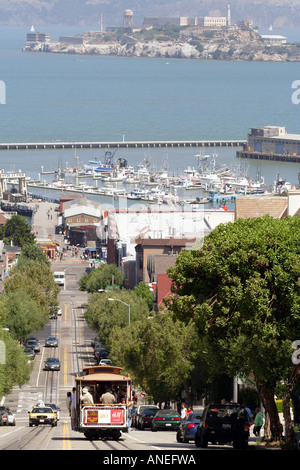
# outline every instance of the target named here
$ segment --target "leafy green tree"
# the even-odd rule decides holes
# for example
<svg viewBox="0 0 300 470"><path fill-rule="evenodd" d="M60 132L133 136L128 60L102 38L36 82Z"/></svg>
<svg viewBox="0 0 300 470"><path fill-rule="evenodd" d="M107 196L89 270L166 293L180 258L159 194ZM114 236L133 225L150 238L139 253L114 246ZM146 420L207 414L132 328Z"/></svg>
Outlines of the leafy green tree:
<svg viewBox="0 0 300 470"><path fill-rule="evenodd" d="M35 237L26 221L19 215L14 215L7 221L5 225L0 228L0 238L4 240L6 244L10 244L11 242L16 246L22 246L26 244L33 244L35 240Z"/></svg>
<svg viewBox="0 0 300 470"><path fill-rule="evenodd" d="M147 317L149 313L148 305L145 300L141 298L131 291L125 290L112 291L109 293L95 293L90 295L89 300L88 307L85 313L85 317L89 325L98 333L98 337L106 343L111 332L116 327L123 328L129 324L129 307L117 301L109 301L108 298L116 298L121 300L130 306L130 324Z"/></svg>
<svg viewBox="0 0 300 470"><path fill-rule="evenodd" d="M34 300L40 309L40 316L46 321L50 306L57 305L57 296L59 292L59 288L55 282L52 273L48 264L37 260L30 260L25 264L17 265L12 269L8 278L5 282L5 292L8 293L19 291L26 292L32 300Z"/></svg>
<svg viewBox="0 0 300 470"><path fill-rule="evenodd" d="M149 286L144 282L140 282L137 286L134 287L133 291L140 297L145 299L148 305L149 311L153 310L153 294L151 291Z"/></svg>
<svg viewBox="0 0 300 470"><path fill-rule="evenodd" d="M35 301L30 297L28 293L21 290L9 293L4 295L5 299L6 308L8 312L8 317L5 326L8 328L13 339L23 340L24 341L31 332L35 332L43 328L45 324L46 316L41 314L41 310Z"/></svg>
<svg viewBox="0 0 300 470"><path fill-rule="evenodd" d="M172 280L172 290L174 294L169 306L177 319L187 322L194 321L200 337L205 338L210 348L210 356L214 361L215 370L220 370L235 375L239 372L253 376L267 413L269 427L265 430L268 438L281 439L282 431L274 399L274 391L277 384L282 381L290 388L300 372L299 366L292 366L291 358L293 341L300 338L300 218L290 217L279 221L266 216L262 218L241 220L231 224L221 225L205 237L203 246L200 250L185 251L178 257L176 267L167 271Z"/></svg>
<svg viewBox="0 0 300 470"><path fill-rule="evenodd" d="M45 263L46 264L50 267L50 262L49 262L45 253L42 249L34 244L26 244L22 246L22 248L21 252L18 258L18 264L19 266L24 263L28 263L30 261L28 260L33 260Z"/></svg>
<svg viewBox="0 0 300 470"><path fill-rule="evenodd" d="M192 376L199 381L199 376L206 379L207 375L204 353L196 330L192 322L186 325L181 321L173 319L171 313L159 313L152 318L137 322L130 327L114 329L109 338L110 355L115 362L123 365L133 378L134 382L140 385L149 395L153 396L155 402L165 402L178 398L180 392L184 387L189 404L191 403L190 390Z"/></svg>
<svg viewBox="0 0 300 470"><path fill-rule="evenodd" d="M17 341L13 340L8 332L0 330L0 337L1 345L5 344L3 357L0 358L0 397L4 396L9 393L14 385L19 385L20 387L26 383L29 379L32 368L23 352L23 348L19 345Z"/></svg>
<svg viewBox="0 0 300 470"><path fill-rule="evenodd" d="M96 292L100 289L105 290L108 286L121 287L124 281L124 276L115 264L104 264L93 270L88 274L83 276L80 281L80 289L85 290L90 293Z"/></svg>

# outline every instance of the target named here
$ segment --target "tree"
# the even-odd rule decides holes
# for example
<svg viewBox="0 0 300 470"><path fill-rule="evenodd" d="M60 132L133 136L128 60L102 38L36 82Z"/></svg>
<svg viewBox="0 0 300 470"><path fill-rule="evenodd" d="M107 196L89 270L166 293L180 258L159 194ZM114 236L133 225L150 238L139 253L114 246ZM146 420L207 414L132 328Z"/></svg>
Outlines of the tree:
<svg viewBox="0 0 300 470"><path fill-rule="evenodd" d="M83 276L80 281L80 289L85 290L90 293L96 292L100 289L105 290L108 286L121 287L124 281L124 276L115 264L104 264L93 270L88 274Z"/></svg>
<svg viewBox="0 0 300 470"><path fill-rule="evenodd" d="M6 223L5 225L0 228L0 238L5 240L6 244L10 244L11 242L16 246L22 246L26 244L33 244L35 240L35 237L26 221L19 215L13 215Z"/></svg>
<svg viewBox="0 0 300 470"><path fill-rule="evenodd" d="M42 249L34 244L26 244L22 246L22 248L21 252L18 258L18 263L19 267L21 264L28 263L30 259L31 260L35 260L44 263L50 267L50 262L49 262L45 253Z"/></svg>
<svg viewBox="0 0 300 470"><path fill-rule="evenodd" d="M174 312L176 318L187 323L193 320L198 330L199 336L207 339L216 370L220 369L233 376L240 372L253 375L267 413L269 428L265 430L267 437L278 440L282 438L282 429L274 399L274 391L277 383L284 380L288 390L292 371L292 342L300 337L300 247L299 243L300 231L300 218L290 217L279 221L267 216L263 218L239 220L232 224L220 225L205 238L203 246L200 250L183 251L178 258L175 267L167 271L172 280L173 301L169 303L170 310ZM299 367L293 367L293 377L300 372Z"/></svg>
<svg viewBox="0 0 300 470"><path fill-rule="evenodd" d="M5 282L5 293L9 293L19 291L26 292L35 303L36 303L40 310L40 315L43 319L45 323L47 320L50 306L57 305L57 296L59 292L59 288L55 282L52 273L48 264L37 260L28 260L27 264L22 263L13 267L8 278Z"/></svg>
<svg viewBox="0 0 300 470"><path fill-rule="evenodd" d="M21 348L17 341L13 340L8 332L0 330L0 341L2 341L5 346L5 352L3 360L0 361L0 397L4 396L10 392L13 386L17 384L21 387L23 385L29 380L32 367L28 361L28 357L23 352L23 348Z"/></svg>
<svg viewBox="0 0 300 470"><path fill-rule="evenodd" d="M108 298L118 298L130 306L130 323L132 324L136 321L147 317L149 313L148 305L145 300L141 298L131 291L124 290L112 291L109 293L95 293L90 295L89 300L88 307L85 313L85 318L90 326L96 331L98 332L98 336L105 344L114 327L123 328L129 324L129 308L120 302L114 301L108 301Z"/></svg>
<svg viewBox="0 0 300 470"><path fill-rule="evenodd" d="M199 376L206 377L206 371L204 356L196 330L193 323L186 324L172 318L171 313L159 313L152 318L140 321L129 327L122 329L118 328L113 330L109 337L110 356L117 364L122 364L132 377L134 382L142 387L148 394L152 396L155 402L166 402L177 398L184 387L186 393L187 401L191 404L190 388L192 384L191 379L193 375L199 380Z"/></svg>
<svg viewBox="0 0 300 470"><path fill-rule="evenodd" d="M144 282L140 282L137 286L134 287L133 291L140 297L145 299L148 305L149 311L153 310L153 294L151 291L149 286Z"/></svg>
<svg viewBox="0 0 300 470"><path fill-rule="evenodd" d="M41 310L36 302L30 297L28 293L21 290L16 291L8 294L4 294L6 307L8 314L5 326L9 329L10 334L13 339L23 340L24 341L31 332L36 332L44 327L47 316L41 314Z"/></svg>

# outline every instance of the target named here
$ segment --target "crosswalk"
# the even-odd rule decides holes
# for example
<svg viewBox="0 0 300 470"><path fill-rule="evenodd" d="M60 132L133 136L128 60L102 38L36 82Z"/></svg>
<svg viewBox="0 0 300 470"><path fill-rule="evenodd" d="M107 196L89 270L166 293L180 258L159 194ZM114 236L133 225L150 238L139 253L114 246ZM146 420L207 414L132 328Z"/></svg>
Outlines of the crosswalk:
<svg viewBox="0 0 300 470"><path fill-rule="evenodd" d="M36 390L29 388L28 390L19 388L15 386L10 395L3 400L3 404L9 408L16 416L16 418L24 414L27 416L28 412L37 404L41 401L44 401L43 391L41 388ZM66 403L67 389L60 390L59 403L55 403L61 408L61 412L68 417L68 411Z"/></svg>

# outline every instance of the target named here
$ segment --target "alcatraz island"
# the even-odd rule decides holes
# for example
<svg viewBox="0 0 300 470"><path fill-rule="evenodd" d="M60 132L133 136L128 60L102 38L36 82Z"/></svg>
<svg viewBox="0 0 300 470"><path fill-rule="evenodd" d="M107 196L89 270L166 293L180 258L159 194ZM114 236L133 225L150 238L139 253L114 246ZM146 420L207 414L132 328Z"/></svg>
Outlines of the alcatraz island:
<svg viewBox="0 0 300 470"><path fill-rule="evenodd" d="M142 26L134 27L134 15L132 10L124 10L123 25L107 27L103 32L101 16L100 31L89 31L73 36L62 36L56 41L52 41L49 34L35 31L33 26L27 36L27 41L22 51L86 55L94 55L159 58L206 59L240 61L300 61L300 43L289 44L286 37L274 34L260 35L251 22L240 21L236 24L232 24L230 16L230 6L228 6L227 16L199 17L145 17Z"/></svg>

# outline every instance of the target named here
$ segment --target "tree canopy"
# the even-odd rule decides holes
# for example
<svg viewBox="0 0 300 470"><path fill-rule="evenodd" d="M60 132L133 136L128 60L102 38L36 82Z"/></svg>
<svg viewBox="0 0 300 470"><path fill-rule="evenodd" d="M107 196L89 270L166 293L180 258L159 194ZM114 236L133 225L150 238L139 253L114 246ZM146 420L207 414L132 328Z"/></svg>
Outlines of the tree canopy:
<svg viewBox="0 0 300 470"><path fill-rule="evenodd" d="M188 402L190 402L190 387L202 381L202 386L207 378L207 370L203 351L195 328L192 323L186 325L178 320L174 321L170 313L160 313L152 317L137 322L133 325L124 329L117 328L113 330L109 338L110 355L116 363L123 364L132 377L135 383L140 385L147 394L153 397L155 402L165 402L177 399L184 385Z"/></svg>
<svg viewBox="0 0 300 470"><path fill-rule="evenodd" d="M13 215L0 229L0 239L4 240L8 245L12 242L14 246L19 246L23 247L23 245L29 244L33 244L35 239L34 235L31 231L30 227L24 219L24 218L19 215Z"/></svg>
<svg viewBox="0 0 300 470"><path fill-rule="evenodd" d="M103 342L106 343L113 329L117 327L122 328L126 327L129 323L129 307L117 301L109 301L108 298L115 298L120 300L126 304L130 305L130 324L147 317L149 313L147 302L132 291L123 290L119 290L110 290L109 293L95 293L90 295L89 300L88 307L85 313L85 318L90 326L96 331Z"/></svg>
<svg viewBox="0 0 300 470"><path fill-rule="evenodd" d="M98 268L91 270L91 272L83 276L80 281L80 289L85 290L90 293L97 292L99 289L104 290L109 286L116 287L116 286L121 287L124 281L124 276L115 264L101 264Z"/></svg>
<svg viewBox="0 0 300 470"><path fill-rule="evenodd" d="M270 432L273 437L280 437L282 432L274 400L275 385L281 381L288 383L292 367L291 357L292 351L292 342L300 337L300 218L290 217L279 221L266 216L262 218L239 220L234 223L219 226L205 238L202 249L182 252L178 258L175 268L170 268L168 272L172 280L172 288L173 296L169 306L177 318L187 323L193 320L201 337L206 339L211 348L210 355L216 369L221 369L233 375L239 373L252 374L270 419Z"/></svg>

